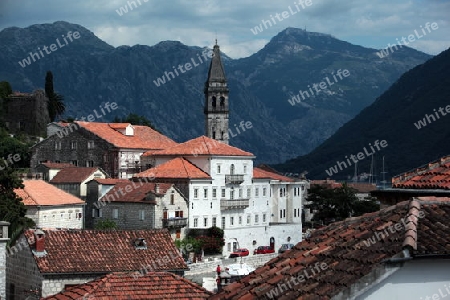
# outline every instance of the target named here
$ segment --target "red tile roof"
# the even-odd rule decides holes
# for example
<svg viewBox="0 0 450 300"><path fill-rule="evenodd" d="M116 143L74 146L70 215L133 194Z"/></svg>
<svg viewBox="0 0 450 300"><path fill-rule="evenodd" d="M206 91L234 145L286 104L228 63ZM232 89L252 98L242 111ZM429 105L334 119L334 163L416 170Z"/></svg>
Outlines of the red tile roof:
<svg viewBox="0 0 450 300"><path fill-rule="evenodd" d="M38 206L36 205L44 206L63 205L84 204L85 202L78 198L64 191L59 189L52 185L42 180L23 180L24 189L15 189L14 191L18 196L22 198L22 202L27 206Z"/></svg>
<svg viewBox="0 0 450 300"><path fill-rule="evenodd" d="M98 201L125 202L144 202L154 204L157 202L148 200L147 195L151 193L153 194L164 195L167 191L173 184L162 183L153 183L135 182L128 181L124 182L119 182ZM158 184L159 188L159 193L156 193L156 184Z"/></svg>
<svg viewBox="0 0 450 300"><path fill-rule="evenodd" d="M43 256L33 256L41 274L50 273L101 273L138 271L143 268L149 271L178 271L187 269L186 265L174 243L167 229L155 229L151 230L111 230L107 231L89 230L45 230L45 249L47 254ZM146 239L147 249L135 249L134 242L140 238ZM28 230L24 232L28 241L32 241L33 230ZM34 244L29 246L34 250Z"/></svg>
<svg viewBox="0 0 450 300"><path fill-rule="evenodd" d="M289 177L285 176L279 174L274 172L270 172L266 170L260 169L262 168L255 167L253 170L253 178L258 179L267 179L278 180L284 182L293 182L294 180Z"/></svg>
<svg viewBox="0 0 450 300"><path fill-rule="evenodd" d="M352 183L348 183L348 186L356 190L360 193L368 193L377 189L376 184L365 183L361 182L356 182Z"/></svg>
<svg viewBox="0 0 450 300"><path fill-rule="evenodd" d="M121 182L128 182L130 181L126 179L108 178L97 178L92 180L93 181L95 181L99 183L99 184L110 185L114 185Z"/></svg>
<svg viewBox="0 0 450 300"><path fill-rule="evenodd" d="M69 163L59 163L49 162L45 162L40 164L50 169L63 169L69 167L74 167L74 165Z"/></svg>
<svg viewBox="0 0 450 300"><path fill-rule="evenodd" d="M417 189L443 189L450 190L450 154L436 161L431 162L424 166L418 168L414 170L403 173L392 178L392 188Z"/></svg>
<svg viewBox="0 0 450 300"><path fill-rule="evenodd" d="M147 170L137 174L133 177L138 178L144 178L167 179L211 179L210 175L205 172L184 158L178 157L153 168Z"/></svg>
<svg viewBox="0 0 450 300"><path fill-rule="evenodd" d="M50 181L50 183L54 184L61 183L81 183L94 173L98 172L105 173L96 167L75 167L73 166L69 168L65 168L58 172Z"/></svg>
<svg viewBox="0 0 450 300"><path fill-rule="evenodd" d="M169 300L176 299L195 300L206 299L213 294L200 286L190 281L172 273L164 272L153 272L137 277L130 273L112 273L84 284L71 287L57 294L43 299L44 300L59 300L100 299L123 300L146 299L167 299Z"/></svg>
<svg viewBox="0 0 450 300"><path fill-rule="evenodd" d="M177 145L177 143L169 138L147 126L133 125L134 131L134 136L128 136L114 129L126 128L125 124L121 123L117 124L113 123L106 123L86 122L76 121L80 126L101 138L118 148L131 149L142 149L146 150L157 149L165 149ZM127 126L131 124L126 123Z"/></svg>
<svg viewBox="0 0 450 300"><path fill-rule="evenodd" d="M450 198L439 199L435 201L417 198L411 201L406 201L376 212L334 223L312 232L309 238L299 243L291 250L281 254L239 281L224 287L224 291L210 298L213 299L263 299L277 290L279 294L275 299L329 299L341 293L349 292L353 284L362 283L363 277L370 273L374 276L373 285L377 276L378 268L383 267L383 261L394 257L400 257L404 250L408 251L413 258L417 255L430 255L430 259L439 255L450 256L450 226L447 220L450 213ZM287 287L282 291L277 289L279 284ZM290 281L297 276L297 283ZM291 287L287 285L288 281Z"/></svg>
<svg viewBox="0 0 450 300"><path fill-rule="evenodd" d="M252 153L244 151L240 149L223 143L205 136L201 136L199 137L177 145L173 147L168 147L164 150L156 151L149 151L143 154L145 156L183 156L181 155L190 156L204 155L211 156L215 155L220 156L254 156Z"/></svg>

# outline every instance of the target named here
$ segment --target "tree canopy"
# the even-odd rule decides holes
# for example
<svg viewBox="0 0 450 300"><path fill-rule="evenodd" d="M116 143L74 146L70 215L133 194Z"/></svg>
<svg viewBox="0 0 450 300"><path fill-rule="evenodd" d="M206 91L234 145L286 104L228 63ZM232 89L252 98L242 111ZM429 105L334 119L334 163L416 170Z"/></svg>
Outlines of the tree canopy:
<svg viewBox="0 0 450 300"><path fill-rule="evenodd" d="M46 95L49 100L48 105L48 109L50 120L51 122L56 121L55 120L57 116L61 116L65 111L64 97L63 96L59 94L54 92L53 81L53 75L51 71L47 71L46 77L45 80L45 91Z"/></svg>
<svg viewBox="0 0 450 300"><path fill-rule="evenodd" d="M149 119L148 119L144 116L132 113L130 113L125 117L121 118L116 116L113 121L115 123L129 123L133 125L140 125L147 126L157 131L158 131Z"/></svg>
<svg viewBox="0 0 450 300"><path fill-rule="evenodd" d="M318 185L313 186L308 192L308 196L307 200L309 204L305 205L306 208L310 208L314 213L313 220L328 224L335 221L339 221L349 217L361 216L362 214L379 210L380 207L375 198L370 197L360 201L356 195L357 191L344 183L341 187L333 189L326 188Z"/></svg>

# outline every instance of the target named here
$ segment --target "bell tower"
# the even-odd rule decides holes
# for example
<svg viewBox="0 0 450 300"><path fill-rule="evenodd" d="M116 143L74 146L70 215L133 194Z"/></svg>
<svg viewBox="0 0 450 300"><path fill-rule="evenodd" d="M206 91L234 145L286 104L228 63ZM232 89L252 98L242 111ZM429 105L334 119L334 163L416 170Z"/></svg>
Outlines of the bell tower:
<svg viewBox="0 0 450 300"><path fill-rule="evenodd" d="M216 43L213 48L213 52L208 74L208 77L204 87L205 101L204 109L205 119L205 135L215 140L228 144L229 140L228 127L229 129L229 90L228 88L223 65L221 59L219 46L218 47L216 39Z"/></svg>

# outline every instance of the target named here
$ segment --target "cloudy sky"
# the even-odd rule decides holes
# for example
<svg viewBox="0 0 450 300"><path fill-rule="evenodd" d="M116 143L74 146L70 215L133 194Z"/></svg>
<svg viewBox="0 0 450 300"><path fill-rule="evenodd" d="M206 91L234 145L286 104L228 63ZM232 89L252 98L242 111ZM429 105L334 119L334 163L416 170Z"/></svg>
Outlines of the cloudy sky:
<svg viewBox="0 0 450 300"><path fill-rule="evenodd" d="M436 54L450 47L450 0L308 0L279 0L275 1L263 0L237 0L229 1L207 0L44 0L0 0L0 29L13 26L24 27L40 23L51 23L61 20L82 25L92 31L100 38L113 46L126 45L152 45L165 40L177 40L192 46L212 46L217 35L222 51L234 58L246 57L258 51L276 34L288 27L306 28L306 30L330 34L342 40L367 47L381 49L417 31L421 37L408 45L411 47L432 54ZM427 22L438 24L438 28L424 35L421 30ZM251 31L263 21L272 21L272 26L262 27L263 31L256 34Z"/></svg>

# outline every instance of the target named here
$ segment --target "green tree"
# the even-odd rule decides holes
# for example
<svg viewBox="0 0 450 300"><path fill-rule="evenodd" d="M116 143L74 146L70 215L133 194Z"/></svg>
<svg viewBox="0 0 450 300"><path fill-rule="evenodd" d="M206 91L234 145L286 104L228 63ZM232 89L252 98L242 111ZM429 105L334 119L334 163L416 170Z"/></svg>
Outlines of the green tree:
<svg viewBox="0 0 450 300"><path fill-rule="evenodd" d="M96 223L95 228L97 230L113 230L117 229L117 224L113 221L109 219L104 219L106 220L102 220Z"/></svg>
<svg viewBox="0 0 450 300"><path fill-rule="evenodd" d="M379 210L379 204L373 199L359 200L356 195L356 190L350 187L345 182L340 188L330 189L320 186L313 186L308 192L308 196L307 200L309 204L305 205L306 208L310 208L314 213L313 220L323 222L325 225L335 221L339 221L349 217L358 216L368 212Z"/></svg>
<svg viewBox="0 0 450 300"><path fill-rule="evenodd" d="M10 167L7 167L0 171L0 220L10 222L9 233L10 238L9 245L13 243L24 229L34 226L35 224L30 218L25 217L26 211L26 207L22 202L20 197L18 197L14 191L16 189L20 189L24 187L21 179L17 175L14 169ZM3 164L0 168L4 168Z"/></svg>
<svg viewBox="0 0 450 300"><path fill-rule="evenodd" d="M144 116L135 114L133 113L129 113L126 117L122 118L116 116L113 121L115 123L129 123L133 125L140 125L147 126L157 131L158 131L149 119L148 119Z"/></svg>
<svg viewBox="0 0 450 300"><path fill-rule="evenodd" d="M0 98L6 98L8 95L12 94L12 88L9 82L5 81L1 81L0 84Z"/></svg>
<svg viewBox="0 0 450 300"><path fill-rule="evenodd" d="M59 94L54 92L53 81L53 75L51 71L47 71L45 81L45 91L46 95L49 100L48 105L48 109L50 120L52 123L56 118L57 116L61 116L65 111L64 97L63 96Z"/></svg>

